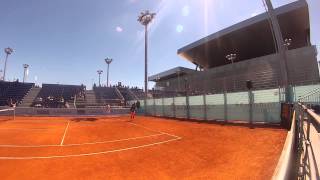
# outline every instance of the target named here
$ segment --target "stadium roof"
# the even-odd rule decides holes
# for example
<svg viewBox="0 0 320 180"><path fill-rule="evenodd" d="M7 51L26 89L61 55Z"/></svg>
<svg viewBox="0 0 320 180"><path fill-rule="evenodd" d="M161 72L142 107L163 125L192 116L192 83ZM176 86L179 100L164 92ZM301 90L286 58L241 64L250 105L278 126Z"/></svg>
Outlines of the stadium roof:
<svg viewBox="0 0 320 180"><path fill-rule="evenodd" d="M234 61L241 61L250 59L275 53L276 49L273 39L272 33L270 29L269 17L267 13L263 13L210 35L186 46L178 50L178 54L189 61L206 69L224 65L230 63L226 60L225 56L232 53L236 53L238 58ZM292 43L288 49L293 49L310 45L310 33L309 14L307 2L303 0L300 0L275 9L275 12L278 17L279 22L283 37L292 39Z"/></svg>
<svg viewBox="0 0 320 180"><path fill-rule="evenodd" d="M179 75L183 75L195 72L195 70L183 67L178 67L171 69L157 74L149 77L148 80L150 81L154 81L156 82L160 80L168 79L176 77Z"/></svg>

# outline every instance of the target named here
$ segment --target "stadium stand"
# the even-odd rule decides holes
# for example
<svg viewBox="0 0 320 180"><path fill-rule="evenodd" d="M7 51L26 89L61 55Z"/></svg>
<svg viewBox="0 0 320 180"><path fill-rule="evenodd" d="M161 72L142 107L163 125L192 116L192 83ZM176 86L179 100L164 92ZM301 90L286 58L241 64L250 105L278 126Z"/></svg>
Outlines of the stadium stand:
<svg viewBox="0 0 320 180"><path fill-rule="evenodd" d="M132 92L131 92L129 88L123 87L117 87L117 88L120 92L125 100L125 102L129 101L134 100L136 99Z"/></svg>
<svg viewBox="0 0 320 180"><path fill-rule="evenodd" d="M21 101L22 99L34 85L34 83L27 83L13 82L9 82L1 81L0 84L0 106L5 106L10 105L10 101L12 100L12 101L17 103L17 106Z"/></svg>
<svg viewBox="0 0 320 180"><path fill-rule="evenodd" d="M34 102L33 106L38 107L47 107L56 108L67 107L70 105L68 104L73 104L73 99L74 101L75 96L83 94L83 92L85 88L84 86L72 85L49 84L48 84L43 84L41 89L37 97Z"/></svg>
<svg viewBox="0 0 320 180"><path fill-rule="evenodd" d="M149 92L152 96L154 98L159 98L172 97L185 96L186 92L169 91L158 90L152 89L154 90L150 90Z"/></svg>
<svg viewBox="0 0 320 180"><path fill-rule="evenodd" d="M28 107L32 106L32 105L34 101L38 95L41 89L42 88L36 87L32 87L30 90L22 100L21 105L19 106L24 107Z"/></svg>
<svg viewBox="0 0 320 180"><path fill-rule="evenodd" d="M123 102L123 98L120 96L115 87L93 87L93 91L95 96L96 102L97 104L104 105L108 104L111 105L118 106L122 104Z"/></svg>
<svg viewBox="0 0 320 180"><path fill-rule="evenodd" d="M137 99L143 99L144 98L144 94L145 95L143 90L138 88L132 88L127 90L132 93L136 100Z"/></svg>

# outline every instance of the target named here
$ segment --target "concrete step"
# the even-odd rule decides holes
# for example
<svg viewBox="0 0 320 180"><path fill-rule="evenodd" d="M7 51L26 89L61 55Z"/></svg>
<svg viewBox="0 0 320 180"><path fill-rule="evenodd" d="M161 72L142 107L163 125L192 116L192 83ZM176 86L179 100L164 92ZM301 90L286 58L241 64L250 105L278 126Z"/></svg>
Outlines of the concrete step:
<svg viewBox="0 0 320 180"><path fill-rule="evenodd" d="M27 94L23 99L21 105L20 103L20 107L30 107L35 99L39 93L41 89L42 88L38 88L34 87L32 88L31 88Z"/></svg>

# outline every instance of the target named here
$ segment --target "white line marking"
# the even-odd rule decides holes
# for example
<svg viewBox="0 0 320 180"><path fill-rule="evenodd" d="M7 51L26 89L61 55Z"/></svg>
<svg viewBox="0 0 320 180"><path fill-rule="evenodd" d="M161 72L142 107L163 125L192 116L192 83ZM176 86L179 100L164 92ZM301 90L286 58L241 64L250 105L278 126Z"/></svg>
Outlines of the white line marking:
<svg viewBox="0 0 320 180"><path fill-rule="evenodd" d="M0 128L0 132L2 130L17 130L21 131L19 130L30 131L37 131L42 130L40 131L48 130L63 129L61 128Z"/></svg>
<svg viewBox="0 0 320 180"><path fill-rule="evenodd" d="M70 123L70 121L68 121L68 123L64 132L64 134L61 141L60 146L62 146L64 142L65 137Z"/></svg>
<svg viewBox="0 0 320 180"><path fill-rule="evenodd" d="M135 126L143 128L150 131L160 133L165 134L172 137L179 138L181 139L183 137L181 137L167 133L166 132L158 131L154 130L144 126L134 123L131 122L129 123Z"/></svg>
<svg viewBox="0 0 320 180"><path fill-rule="evenodd" d="M105 151L90 153L79 154L67 155L46 156L40 156L22 157L0 157L0 160L22 160L39 159L45 159L62 158L73 157L90 156L95 155L112 153L125 151L142 148L166 143L179 140L182 138L175 138L169 140L157 142L158 143L144 144L146 145L135 146L127 148L117 149L113 150Z"/></svg>
<svg viewBox="0 0 320 180"><path fill-rule="evenodd" d="M162 135L166 135L167 134L158 133L160 134L156 134L145 136L135 137L131 138L121 139L105 141L89 142L85 143L73 144L55 145L0 145L0 147L17 148L30 148L47 147L60 147L77 146L86 145L103 144L115 142L127 141L132 140L141 139L145 138L158 136Z"/></svg>

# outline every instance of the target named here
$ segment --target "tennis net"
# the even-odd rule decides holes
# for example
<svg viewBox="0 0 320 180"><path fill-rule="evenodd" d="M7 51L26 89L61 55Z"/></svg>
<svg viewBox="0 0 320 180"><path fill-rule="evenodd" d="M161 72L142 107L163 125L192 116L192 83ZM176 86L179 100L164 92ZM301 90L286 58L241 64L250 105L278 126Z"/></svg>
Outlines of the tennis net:
<svg viewBox="0 0 320 180"><path fill-rule="evenodd" d="M8 108L6 109L0 109L0 121L15 120L15 108Z"/></svg>

